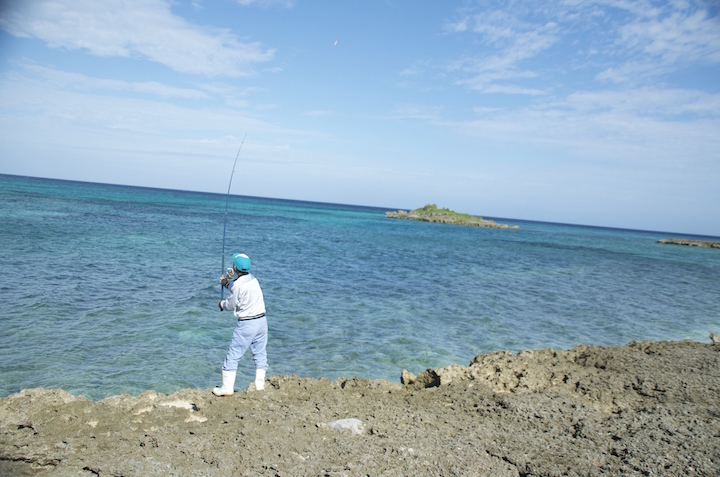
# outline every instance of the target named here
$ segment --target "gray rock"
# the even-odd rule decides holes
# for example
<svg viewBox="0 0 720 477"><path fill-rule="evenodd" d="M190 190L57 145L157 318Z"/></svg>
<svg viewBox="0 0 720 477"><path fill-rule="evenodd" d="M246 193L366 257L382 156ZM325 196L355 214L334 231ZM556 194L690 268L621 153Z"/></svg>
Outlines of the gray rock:
<svg viewBox="0 0 720 477"><path fill-rule="evenodd" d="M709 248L720 248L720 242L716 241L693 240L687 239L673 238L668 239L662 239L657 241L657 243L664 244L669 244L689 246Z"/></svg>
<svg viewBox="0 0 720 477"><path fill-rule="evenodd" d="M347 430L351 431L354 434L359 435L365 432L364 426L361 420L354 418L345 418L327 423L327 426L332 429L340 431Z"/></svg>

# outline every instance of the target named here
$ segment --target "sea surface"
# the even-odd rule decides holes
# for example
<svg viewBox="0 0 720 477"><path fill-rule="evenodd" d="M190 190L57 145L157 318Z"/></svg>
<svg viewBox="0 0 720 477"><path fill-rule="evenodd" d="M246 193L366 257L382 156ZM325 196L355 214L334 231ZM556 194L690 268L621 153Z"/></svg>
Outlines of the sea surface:
<svg viewBox="0 0 720 477"><path fill-rule="evenodd" d="M500 223L519 224L519 230L501 230L426 223L385 218L385 209L230 195L226 229L226 259L222 256L226 195L96 184L0 175L0 398L29 387L59 388L95 400L121 393L137 394L149 389L167 393L188 387L205 389L220 383L220 370L235 324L233 315L216 308L221 292L217 280L236 250L247 253L264 292L269 326L269 373L333 379L341 377L380 378L398 382L402 368L417 373L427 368L469 363L476 354L504 350L570 348L578 344L623 345L633 340L694 340L709 343L709 332L720 332L720 250L657 244L658 239L687 235L498 219ZM249 352L241 362L235 389L244 389L255 374Z"/></svg>

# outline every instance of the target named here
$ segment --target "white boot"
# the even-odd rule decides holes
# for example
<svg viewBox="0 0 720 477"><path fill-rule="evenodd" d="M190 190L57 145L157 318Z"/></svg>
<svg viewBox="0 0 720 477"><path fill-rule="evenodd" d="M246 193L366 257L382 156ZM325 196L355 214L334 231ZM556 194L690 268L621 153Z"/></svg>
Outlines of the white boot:
<svg viewBox="0 0 720 477"><path fill-rule="evenodd" d="M215 387L212 392L217 396L229 396L233 395L234 391L234 385L236 377L236 371L228 371L222 370L222 387Z"/></svg>
<svg viewBox="0 0 720 477"><path fill-rule="evenodd" d="M266 370L262 369L256 369L255 382L255 389L258 391L264 390L265 386L265 381L264 383L265 378Z"/></svg>

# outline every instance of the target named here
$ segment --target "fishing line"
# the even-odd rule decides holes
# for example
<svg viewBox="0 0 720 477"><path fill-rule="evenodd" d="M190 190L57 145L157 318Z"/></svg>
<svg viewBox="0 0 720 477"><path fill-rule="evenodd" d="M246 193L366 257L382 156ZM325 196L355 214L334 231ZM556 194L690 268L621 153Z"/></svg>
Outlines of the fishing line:
<svg viewBox="0 0 720 477"><path fill-rule="evenodd" d="M228 187L226 202L224 222L223 233L222 256L222 263L221 270L225 275L228 279L231 278L233 273L232 268L228 268L226 271L224 266L225 252L225 243L226 229L228 210L229 199L232 180L241 149L247 134L245 134L242 141L237 153L234 163ZM224 296L224 288L221 283L221 301Z"/></svg>

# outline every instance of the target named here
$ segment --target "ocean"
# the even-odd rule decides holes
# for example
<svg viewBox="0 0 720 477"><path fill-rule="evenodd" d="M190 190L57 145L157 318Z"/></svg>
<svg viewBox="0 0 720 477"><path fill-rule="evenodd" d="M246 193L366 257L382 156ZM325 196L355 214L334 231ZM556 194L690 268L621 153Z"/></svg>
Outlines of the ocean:
<svg viewBox="0 0 720 477"><path fill-rule="evenodd" d="M380 208L295 201L231 195L228 206L225 260L222 256L226 195L87 183L0 175L0 397L31 387L58 388L96 400L122 393L136 395L150 388L167 394L186 387L205 389L220 383L220 369L236 323L232 314L217 309L221 291L217 280L236 250L247 253L264 292L269 326L269 374L332 379L354 377L398 381L402 368L414 373L451 364L467 365L479 353L547 348L567 349L579 344L623 345L633 340L692 340L709 342L709 332L720 332L720 250L657 244L657 239L690 235L557 224L495 218L498 222L519 225L517 230L488 229L388 219ZM235 389L244 389L255 374L249 352L241 362Z"/></svg>

